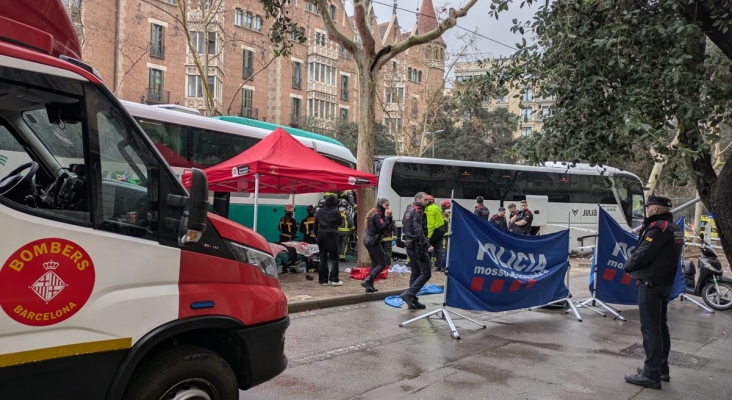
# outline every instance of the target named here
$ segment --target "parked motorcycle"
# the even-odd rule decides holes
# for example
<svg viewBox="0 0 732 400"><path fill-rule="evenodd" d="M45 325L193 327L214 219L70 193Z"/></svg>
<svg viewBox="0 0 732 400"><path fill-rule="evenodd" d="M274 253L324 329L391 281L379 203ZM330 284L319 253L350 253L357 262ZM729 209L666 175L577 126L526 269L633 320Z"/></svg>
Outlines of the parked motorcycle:
<svg viewBox="0 0 732 400"><path fill-rule="evenodd" d="M717 256L708 243L704 242L704 234L701 232L701 254L698 260L699 271L692 261L684 261L683 266L683 272L686 285L685 294L701 297L708 306L716 310L724 311L732 309L732 279L723 275L722 265Z"/></svg>

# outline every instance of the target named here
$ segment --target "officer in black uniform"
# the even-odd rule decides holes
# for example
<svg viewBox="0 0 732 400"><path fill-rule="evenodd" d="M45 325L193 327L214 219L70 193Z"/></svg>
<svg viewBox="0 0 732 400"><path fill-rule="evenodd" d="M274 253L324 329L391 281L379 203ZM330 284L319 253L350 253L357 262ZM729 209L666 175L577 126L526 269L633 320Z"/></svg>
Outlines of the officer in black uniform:
<svg viewBox="0 0 732 400"><path fill-rule="evenodd" d="M421 191L415 195L415 201L408 206L402 219L405 237L405 243L411 271L410 282L410 287L404 292L400 296L407 305L409 309L423 309L427 307L419 302L416 294L431 277L431 270L429 253L434 250L426 236L427 227L423 209L427 206L427 194Z"/></svg>
<svg viewBox="0 0 732 400"><path fill-rule="evenodd" d="M506 221L505 212L505 208L503 207L499 207L498 210L497 214L495 214L491 217L490 222L497 226L499 228L503 230L508 230L507 219Z"/></svg>
<svg viewBox="0 0 732 400"><path fill-rule="evenodd" d="M637 369L637 374L626 375L625 380L632 384L657 389L661 389L661 381L670 381L668 359L670 348L670 336L667 324L667 305L679 264L683 245L684 233L674 222L670 211L672 204L669 198L650 196L645 206L647 216L640 231L636 250L624 266L625 271L638 280L638 299L644 350L646 354L644 366Z"/></svg>
<svg viewBox="0 0 732 400"><path fill-rule="evenodd" d="M517 234L525 235L529 235L533 220L533 213L529 210L527 200L521 200L520 204L521 210L516 213L515 216L511 217L510 223L512 224L511 231Z"/></svg>

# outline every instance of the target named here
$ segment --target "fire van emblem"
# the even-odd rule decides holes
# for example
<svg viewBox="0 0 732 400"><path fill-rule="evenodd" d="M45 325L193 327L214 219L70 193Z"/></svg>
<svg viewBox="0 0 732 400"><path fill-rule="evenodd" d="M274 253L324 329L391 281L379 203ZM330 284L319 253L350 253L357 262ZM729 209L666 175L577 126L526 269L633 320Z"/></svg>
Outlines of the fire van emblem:
<svg viewBox="0 0 732 400"><path fill-rule="evenodd" d="M95 284L95 267L89 255L80 245L65 239L57 238L46 238L31 242L17 249L5 262L0 271L0 306L7 315L17 322L32 326L45 326L57 324L73 316L83 307L90 297Z"/></svg>
<svg viewBox="0 0 732 400"><path fill-rule="evenodd" d="M50 261L43 264L44 269L48 271L40 277L30 288L42 299L47 303L59 294L66 286L65 282L56 274L53 272L58 268L59 263L54 261Z"/></svg>

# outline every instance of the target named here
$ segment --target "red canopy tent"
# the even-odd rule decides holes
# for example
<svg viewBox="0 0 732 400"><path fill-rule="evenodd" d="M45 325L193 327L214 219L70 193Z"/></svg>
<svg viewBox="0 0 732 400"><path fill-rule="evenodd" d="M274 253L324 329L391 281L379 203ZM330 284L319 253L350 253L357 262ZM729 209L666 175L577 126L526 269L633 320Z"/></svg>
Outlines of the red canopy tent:
<svg viewBox="0 0 732 400"><path fill-rule="evenodd" d="M281 128L277 128L257 144L233 158L204 170L208 180L209 190L217 192L255 192L254 228L256 231L258 198L259 193L285 193L289 194L347 190L362 187L377 186L377 176L354 170L328 159L302 144ZM186 187L190 187L190 174L185 174L180 178Z"/></svg>

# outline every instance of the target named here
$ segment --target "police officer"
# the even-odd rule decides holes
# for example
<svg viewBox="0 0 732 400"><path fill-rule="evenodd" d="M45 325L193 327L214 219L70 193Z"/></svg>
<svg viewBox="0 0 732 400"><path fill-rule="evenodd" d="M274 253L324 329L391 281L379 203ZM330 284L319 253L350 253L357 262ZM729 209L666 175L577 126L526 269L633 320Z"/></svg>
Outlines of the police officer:
<svg viewBox="0 0 732 400"><path fill-rule="evenodd" d="M516 213L511 219L510 221L513 225L512 232L522 235L529 235L531 226L533 221L533 213L528 209L528 205L526 200L521 200L520 204L521 210Z"/></svg>
<svg viewBox="0 0 732 400"><path fill-rule="evenodd" d="M279 222L278 229L280 232L279 239L279 243L291 241L295 239L297 235L297 229L298 225L296 221L293 216L294 212L294 205L288 204L285 208L285 216L281 218Z"/></svg>
<svg viewBox="0 0 732 400"><path fill-rule="evenodd" d="M508 230L512 232L514 229L514 225L513 223L514 219L513 217L517 214L516 207L515 203L511 203L507 206L508 216Z"/></svg>
<svg viewBox="0 0 732 400"><path fill-rule="evenodd" d="M426 225L424 215L424 209L427 204L427 193L420 192L415 195L415 201L408 206L402 219L404 228L406 250L409 258L409 265L411 270L410 283L410 287L400 295L401 299L406 303L409 309L423 309L427 307L418 301L416 294L431 277L431 269L429 259L429 253L433 252L434 248L430 245L425 233L426 229Z"/></svg>
<svg viewBox="0 0 732 400"><path fill-rule="evenodd" d="M479 216L487 221L489 221L490 217L490 212L488 208L483 204L484 200L483 196L478 196L476 199L477 204L475 207L474 214Z"/></svg>
<svg viewBox="0 0 732 400"><path fill-rule="evenodd" d="M353 220L347 210L348 203L345 199L341 199L339 205L338 210L342 217L343 223L338 227L339 249L339 261L346 261L347 257L348 245L352 229L354 228Z"/></svg>
<svg viewBox="0 0 732 400"><path fill-rule="evenodd" d="M377 276L382 272L386 265L385 253L381 243L384 236L392 230L393 221L388 199L384 198L378 198L376 207L370 210L367 214L364 222L366 226L366 233L363 242L368 252L371 259L371 267L368 276L362 281L361 286L365 288L366 293L371 293L379 291L374 286L374 282ZM389 237L390 242L392 237Z"/></svg>
<svg viewBox="0 0 732 400"><path fill-rule="evenodd" d="M309 205L307 209L307 217L301 221L299 229L304 236L304 241L309 244L317 244L317 240L313 227L314 229L315 214L316 210L314 206Z"/></svg>
<svg viewBox="0 0 732 400"><path fill-rule="evenodd" d="M507 221L505 215L505 208L503 207L499 207L498 210L497 214L494 214L489 221L498 227L503 230L508 230Z"/></svg>
<svg viewBox="0 0 732 400"><path fill-rule="evenodd" d="M667 306L682 252L684 233L674 222L670 211L672 204L670 200L664 197L650 196L645 206L647 216L641 228L636 249L624 266L624 271L638 280L638 301L644 350L646 355L643 367L638 367L637 374L626 375L625 380L632 384L657 389L661 389L661 381L670 381L668 359L670 351L670 336L667 324Z"/></svg>

